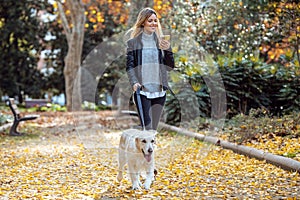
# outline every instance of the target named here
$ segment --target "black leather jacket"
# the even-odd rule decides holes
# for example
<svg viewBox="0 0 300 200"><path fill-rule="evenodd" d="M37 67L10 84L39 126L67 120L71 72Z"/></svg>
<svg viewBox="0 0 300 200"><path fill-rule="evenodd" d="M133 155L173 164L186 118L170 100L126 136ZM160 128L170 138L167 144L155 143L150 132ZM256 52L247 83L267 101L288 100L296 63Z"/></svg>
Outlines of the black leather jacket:
<svg viewBox="0 0 300 200"><path fill-rule="evenodd" d="M131 86L132 86L136 83L141 83L142 77L141 78L142 72L141 74L142 60L142 52L143 48L142 39L142 34L139 34L138 36L127 41L127 51L126 55L127 61L126 69L127 73ZM159 49L159 46L157 37L155 33L154 32L154 37L156 41L157 48L159 53L159 58L161 82L161 86L163 90L167 90L169 89L168 84L168 80L167 71L169 71L173 69L175 64L174 65L174 60L173 53L171 47L167 50L163 50Z"/></svg>

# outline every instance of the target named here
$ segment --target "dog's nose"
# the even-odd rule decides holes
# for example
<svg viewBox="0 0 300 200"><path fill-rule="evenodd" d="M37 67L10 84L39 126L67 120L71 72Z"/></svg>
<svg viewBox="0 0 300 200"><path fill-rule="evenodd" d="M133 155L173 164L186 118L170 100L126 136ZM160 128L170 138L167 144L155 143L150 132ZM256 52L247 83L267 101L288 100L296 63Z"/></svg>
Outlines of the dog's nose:
<svg viewBox="0 0 300 200"><path fill-rule="evenodd" d="M151 149L150 147L148 150L149 153L152 153L153 151L152 147Z"/></svg>

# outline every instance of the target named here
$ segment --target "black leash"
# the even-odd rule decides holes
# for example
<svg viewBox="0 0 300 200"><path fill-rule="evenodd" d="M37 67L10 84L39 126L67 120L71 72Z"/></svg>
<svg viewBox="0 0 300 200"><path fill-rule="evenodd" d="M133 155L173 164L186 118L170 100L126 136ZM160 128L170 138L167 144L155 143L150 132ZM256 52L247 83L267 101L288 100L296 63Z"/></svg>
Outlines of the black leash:
<svg viewBox="0 0 300 200"><path fill-rule="evenodd" d="M137 102L140 116L142 124L142 127L144 131L145 129L145 125L143 111L141 99L140 94L140 87L138 87L136 91L137 98Z"/></svg>

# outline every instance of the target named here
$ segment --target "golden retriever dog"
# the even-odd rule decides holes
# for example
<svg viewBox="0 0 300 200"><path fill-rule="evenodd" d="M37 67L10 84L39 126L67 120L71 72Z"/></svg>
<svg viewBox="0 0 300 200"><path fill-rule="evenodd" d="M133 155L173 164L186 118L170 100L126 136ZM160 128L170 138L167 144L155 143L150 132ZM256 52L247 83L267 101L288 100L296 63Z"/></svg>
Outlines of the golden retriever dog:
<svg viewBox="0 0 300 200"><path fill-rule="evenodd" d="M143 187L148 190L149 189L154 178L154 151L155 137L156 131L149 131L145 130L143 131L134 129L130 129L123 132L120 139L119 148L118 164L119 164L117 179L120 183L123 177L123 171L125 164L127 164L130 177L132 184L132 189L134 190L139 189L142 185L140 181L140 173L144 170L147 174Z"/></svg>

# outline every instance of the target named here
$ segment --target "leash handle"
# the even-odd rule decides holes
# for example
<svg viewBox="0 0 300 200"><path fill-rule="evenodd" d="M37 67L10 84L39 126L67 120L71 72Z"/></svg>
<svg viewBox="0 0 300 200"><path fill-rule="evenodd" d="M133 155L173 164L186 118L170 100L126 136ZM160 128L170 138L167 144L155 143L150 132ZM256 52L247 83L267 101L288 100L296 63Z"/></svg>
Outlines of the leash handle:
<svg viewBox="0 0 300 200"><path fill-rule="evenodd" d="M137 98L137 102L139 111L142 124L143 131L144 129L145 131L145 125L143 111L141 99L140 94L140 89L142 88L138 87L136 91Z"/></svg>

